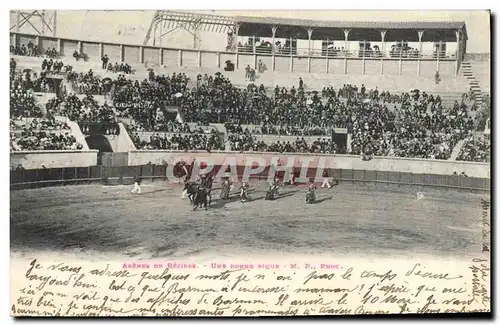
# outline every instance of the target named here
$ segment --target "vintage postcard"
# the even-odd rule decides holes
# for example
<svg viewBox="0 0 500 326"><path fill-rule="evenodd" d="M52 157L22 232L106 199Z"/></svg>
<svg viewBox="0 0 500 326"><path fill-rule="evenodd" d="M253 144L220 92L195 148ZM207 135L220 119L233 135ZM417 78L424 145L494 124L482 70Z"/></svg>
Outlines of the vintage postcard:
<svg viewBox="0 0 500 326"><path fill-rule="evenodd" d="M110 316L199 316L226 317L491 313L490 265L491 91L490 11L215 11L163 10L150 11L76 10L11 10L10 16L10 316L83 317Z"/></svg>

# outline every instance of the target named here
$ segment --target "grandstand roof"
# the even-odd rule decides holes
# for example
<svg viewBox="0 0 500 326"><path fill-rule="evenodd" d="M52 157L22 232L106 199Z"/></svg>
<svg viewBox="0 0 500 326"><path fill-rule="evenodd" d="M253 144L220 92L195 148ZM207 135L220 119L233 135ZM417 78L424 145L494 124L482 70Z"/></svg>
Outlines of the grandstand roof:
<svg viewBox="0 0 500 326"><path fill-rule="evenodd" d="M381 21L376 22L372 21L328 21L320 20L298 19L271 17L236 16L235 22L241 24L257 24L276 25L287 26L319 28L346 29L368 29L391 30L401 29L428 30L457 30L459 29L463 31L466 39L467 39L466 27L465 22L461 21L409 21L405 22Z"/></svg>

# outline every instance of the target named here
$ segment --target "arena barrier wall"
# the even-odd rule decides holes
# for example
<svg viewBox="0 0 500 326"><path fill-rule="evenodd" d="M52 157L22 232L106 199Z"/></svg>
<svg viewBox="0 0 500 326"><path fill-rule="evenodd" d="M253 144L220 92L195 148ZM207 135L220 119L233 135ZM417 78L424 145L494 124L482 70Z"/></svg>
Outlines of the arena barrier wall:
<svg viewBox="0 0 500 326"><path fill-rule="evenodd" d="M173 180L166 177L167 173L167 165L150 165L114 167L98 166L26 170L11 170L11 190L63 185L89 184L96 183L107 185L131 185L137 176L148 182L158 181L163 182L167 181L180 184L182 176L178 169L173 171L175 176ZM330 176L340 183L359 184L375 183L384 185L405 186L417 189L427 187L472 191L489 192L490 188L490 179L469 177L465 178L455 175L441 175L403 172L347 169L331 168L329 172ZM251 175L251 179L265 180L269 178L271 166L266 166L264 170L257 174ZM318 180L318 175L322 175L313 167L309 167L306 174L308 178L315 178L321 183L321 176ZM247 166L238 165L236 168L239 179L242 177ZM220 170L225 171L225 166L214 166L212 173L217 174ZM294 174L299 177L300 168L292 170ZM284 172L278 173L281 178L285 176Z"/></svg>
<svg viewBox="0 0 500 326"><path fill-rule="evenodd" d="M239 152L216 152L208 153L205 151L201 152L189 151L191 152L156 150L139 150L129 152L129 166L144 165L149 163L158 165L174 163L182 159L190 164L195 158L200 161L207 160L213 165L223 165L229 157L234 158L238 166L244 166L253 158L261 158L265 159L267 165L271 165L272 161L281 160L286 164L297 166L301 166L301 161L310 160L308 166L314 168L320 160L324 160L324 164L325 168L336 169L348 169L422 174L451 175L455 172L459 174L463 172L470 177L490 179L490 163L467 162L446 160L416 159L387 157L375 157L368 161L363 161L360 156L348 155L313 154L301 153L291 154L247 152L243 153Z"/></svg>
<svg viewBox="0 0 500 326"><path fill-rule="evenodd" d="M45 150L43 151L23 151L11 152L10 156L11 166L16 168L20 163L24 169L38 169L44 166L47 168L80 167L85 167L97 165L97 158L98 150Z"/></svg>

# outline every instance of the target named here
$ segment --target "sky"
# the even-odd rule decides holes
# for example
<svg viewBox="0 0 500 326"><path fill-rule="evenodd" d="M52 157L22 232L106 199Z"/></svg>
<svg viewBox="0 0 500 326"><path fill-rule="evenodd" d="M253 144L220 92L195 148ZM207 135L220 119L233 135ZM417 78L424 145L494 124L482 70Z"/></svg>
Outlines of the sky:
<svg viewBox="0 0 500 326"><path fill-rule="evenodd" d="M355 21L465 21L468 34L467 53L490 53L490 27L489 12L476 10L468 11L350 11L344 10L330 11L326 10L322 11L274 11L270 10L262 11L247 11L239 10L233 11L212 10L199 12L231 16L239 15L252 16L268 16L294 18L342 21L346 20ZM135 44L142 44L155 11L89 11L85 10L75 11L58 11L58 25L57 29L59 37L108 42ZM192 48L192 40L186 32L174 31L162 46L185 48ZM201 49L210 49L210 45L221 42L221 46L225 46L221 40L222 35L215 35L203 34ZM15 16L11 14L11 25Z"/></svg>

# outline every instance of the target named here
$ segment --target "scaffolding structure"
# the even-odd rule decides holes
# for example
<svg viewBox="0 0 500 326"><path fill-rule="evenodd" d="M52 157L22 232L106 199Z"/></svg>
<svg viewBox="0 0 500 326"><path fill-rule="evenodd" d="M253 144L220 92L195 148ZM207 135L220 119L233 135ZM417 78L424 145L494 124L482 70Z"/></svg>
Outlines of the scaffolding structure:
<svg viewBox="0 0 500 326"><path fill-rule="evenodd" d="M167 35L177 29L182 29L190 33L193 37L193 49L198 49L200 45L200 35L202 31L225 33L234 31L235 25L235 20L230 17L217 15L203 14L196 13L165 10L160 10L155 12L151 23L146 35L143 45L163 46L162 39Z"/></svg>
<svg viewBox="0 0 500 326"><path fill-rule="evenodd" d="M16 10L11 12L11 18L14 13L15 17L13 24L11 21L10 31L13 31L17 33L27 33L48 36L56 36L57 30L57 10L32 10L30 11Z"/></svg>

